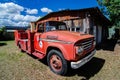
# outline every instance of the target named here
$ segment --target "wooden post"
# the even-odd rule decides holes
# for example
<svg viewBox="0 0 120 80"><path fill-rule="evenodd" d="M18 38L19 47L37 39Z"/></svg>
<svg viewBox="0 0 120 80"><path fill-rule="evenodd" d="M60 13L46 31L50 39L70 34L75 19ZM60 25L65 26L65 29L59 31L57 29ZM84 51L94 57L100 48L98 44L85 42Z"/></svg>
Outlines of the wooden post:
<svg viewBox="0 0 120 80"><path fill-rule="evenodd" d="M89 34L90 32L90 25L89 18L90 14L86 13L84 21L84 26L85 32L83 32Z"/></svg>
<svg viewBox="0 0 120 80"><path fill-rule="evenodd" d="M31 32L34 32L35 28L35 22L31 22L30 25Z"/></svg>

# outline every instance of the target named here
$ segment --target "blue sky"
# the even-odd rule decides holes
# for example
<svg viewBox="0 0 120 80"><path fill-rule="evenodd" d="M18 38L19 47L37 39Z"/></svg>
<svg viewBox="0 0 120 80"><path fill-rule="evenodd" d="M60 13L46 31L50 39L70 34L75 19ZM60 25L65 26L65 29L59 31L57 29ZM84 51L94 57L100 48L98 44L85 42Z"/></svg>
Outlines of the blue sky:
<svg viewBox="0 0 120 80"><path fill-rule="evenodd" d="M96 0L0 0L0 11L3 13L0 13L0 26L3 25L20 26L18 25L25 26L29 24L29 22L34 21L43 16L51 12L67 9L77 9L86 8L99 6L98 5Z"/></svg>

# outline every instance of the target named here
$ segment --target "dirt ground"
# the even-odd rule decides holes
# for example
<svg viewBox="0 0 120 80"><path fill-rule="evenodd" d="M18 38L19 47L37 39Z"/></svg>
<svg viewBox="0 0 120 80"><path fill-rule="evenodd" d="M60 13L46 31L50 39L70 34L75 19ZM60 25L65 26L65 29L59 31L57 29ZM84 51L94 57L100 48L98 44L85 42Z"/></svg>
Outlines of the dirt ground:
<svg viewBox="0 0 120 80"><path fill-rule="evenodd" d="M80 68L75 70L70 70L70 72L65 76L63 76L57 75L50 71L49 67L42 61L30 56L25 53L20 52L20 51L16 46L14 41L0 41L0 80L120 80L120 40L108 40L108 41L101 45L102 46L97 47L97 51L93 59L89 62Z"/></svg>

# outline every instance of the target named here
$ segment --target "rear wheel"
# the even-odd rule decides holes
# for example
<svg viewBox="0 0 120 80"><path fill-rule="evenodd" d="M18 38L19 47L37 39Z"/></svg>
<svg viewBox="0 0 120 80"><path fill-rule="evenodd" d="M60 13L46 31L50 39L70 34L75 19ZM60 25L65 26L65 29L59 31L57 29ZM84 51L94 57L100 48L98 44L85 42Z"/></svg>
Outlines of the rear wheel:
<svg viewBox="0 0 120 80"><path fill-rule="evenodd" d="M20 41L19 43L18 41L18 46L21 52L25 52L21 47Z"/></svg>
<svg viewBox="0 0 120 80"><path fill-rule="evenodd" d="M60 75L65 75L67 71L67 62L64 58L61 52L60 52L56 50L51 50L48 54L47 59L48 65L53 72Z"/></svg>

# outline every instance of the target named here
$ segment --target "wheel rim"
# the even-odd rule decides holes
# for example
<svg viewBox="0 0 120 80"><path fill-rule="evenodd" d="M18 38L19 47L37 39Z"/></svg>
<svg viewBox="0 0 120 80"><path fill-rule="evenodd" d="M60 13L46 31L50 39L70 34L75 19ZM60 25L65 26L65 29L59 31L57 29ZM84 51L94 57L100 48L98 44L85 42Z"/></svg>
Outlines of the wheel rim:
<svg viewBox="0 0 120 80"><path fill-rule="evenodd" d="M60 57L56 55L52 55L50 59L50 64L53 70L56 71L60 71L62 68L62 62Z"/></svg>

